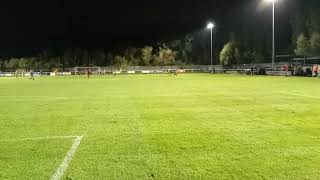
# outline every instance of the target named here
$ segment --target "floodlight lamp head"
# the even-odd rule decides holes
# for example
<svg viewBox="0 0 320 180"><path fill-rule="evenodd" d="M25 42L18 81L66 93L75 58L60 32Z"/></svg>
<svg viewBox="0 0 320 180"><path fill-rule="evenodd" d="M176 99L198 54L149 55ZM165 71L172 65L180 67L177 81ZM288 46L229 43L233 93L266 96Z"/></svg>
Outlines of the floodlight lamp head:
<svg viewBox="0 0 320 180"><path fill-rule="evenodd" d="M212 23L208 23L207 25L207 29L212 29L216 26Z"/></svg>

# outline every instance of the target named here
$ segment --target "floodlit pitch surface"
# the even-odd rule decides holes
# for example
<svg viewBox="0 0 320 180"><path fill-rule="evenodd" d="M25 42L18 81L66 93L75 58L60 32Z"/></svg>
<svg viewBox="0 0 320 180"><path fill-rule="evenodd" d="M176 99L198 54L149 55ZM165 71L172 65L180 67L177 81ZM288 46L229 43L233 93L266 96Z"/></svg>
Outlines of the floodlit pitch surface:
<svg viewBox="0 0 320 180"><path fill-rule="evenodd" d="M162 75L149 75L93 77L89 80L84 77L38 78L34 81L23 78L0 78L0 179L53 179L62 164L66 165L62 171L62 179L239 179L320 179L320 79L280 77L229 76L201 74L176 76ZM68 158L70 151L72 156Z"/></svg>

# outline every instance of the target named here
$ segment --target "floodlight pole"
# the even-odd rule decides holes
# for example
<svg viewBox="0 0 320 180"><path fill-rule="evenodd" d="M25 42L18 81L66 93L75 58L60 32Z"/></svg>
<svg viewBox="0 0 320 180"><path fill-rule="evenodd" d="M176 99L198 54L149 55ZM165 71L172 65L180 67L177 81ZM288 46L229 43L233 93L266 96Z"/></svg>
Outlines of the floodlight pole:
<svg viewBox="0 0 320 180"><path fill-rule="evenodd" d="M212 23L208 23L207 25L207 29L210 29L211 34L209 35L211 35L210 40L211 38L211 47L210 54L211 64L212 74L213 72L213 28L216 26Z"/></svg>
<svg viewBox="0 0 320 180"><path fill-rule="evenodd" d="M275 0L272 0L273 12L272 19L273 17L273 23L272 27L273 25L272 40L272 69L274 69L275 61Z"/></svg>
<svg viewBox="0 0 320 180"><path fill-rule="evenodd" d="M213 28L210 28L211 32L211 68L213 74Z"/></svg>

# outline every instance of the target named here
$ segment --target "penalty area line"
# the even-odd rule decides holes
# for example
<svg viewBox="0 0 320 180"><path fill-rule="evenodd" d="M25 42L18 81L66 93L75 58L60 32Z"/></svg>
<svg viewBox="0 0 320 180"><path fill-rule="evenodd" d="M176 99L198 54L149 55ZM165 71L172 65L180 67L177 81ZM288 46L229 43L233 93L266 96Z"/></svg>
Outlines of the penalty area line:
<svg viewBox="0 0 320 180"><path fill-rule="evenodd" d="M36 137L32 138L14 139L7 139L1 140L0 138L0 142L14 142L25 141L40 140L59 139L74 139L74 141L71 147L64 158L64 159L57 169L55 173L52 175L51 180L60 180L63 176L66 170L68 169L69 165L79 146L83 137L84 136L47 136L45 137Z"/></svg>
<svg viewBox="0 0 320 180"><path fill-rule="evenodd" d="M15 139L8 139L0 140L0 142L9 142L24 141L40 140L55 139L74 139L80 136L47 136L45 137L37 137L31 138Z"/></svg>
<svg viewBox="0 0 320 180"><path fill-rule="evenodd" d="M63 161L59 166L55 173L52 175L51 180L60 180L63 176L66 170L68 169L69 165L79 146L83 137L84 136L78 136L74 141L73 145L71 147L68 152Z"/></svg>
<svg viewBox="0 0 320 180"><path fill-rule="evenodd" d="M298 93L288 92L280 92L283 94L295 96L304 97L314 99L320 99L320 97L312 96L307 95Z"/></svg>

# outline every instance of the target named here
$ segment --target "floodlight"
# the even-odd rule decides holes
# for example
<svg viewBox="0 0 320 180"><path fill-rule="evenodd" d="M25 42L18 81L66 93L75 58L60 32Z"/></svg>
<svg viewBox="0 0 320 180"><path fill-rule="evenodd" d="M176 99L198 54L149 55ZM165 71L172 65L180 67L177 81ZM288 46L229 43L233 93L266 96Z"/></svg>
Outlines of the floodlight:
<svg viewBox="0 0 320 180"><path fill-rule="evenodd" d="M207 28L209 29L213 29L214 28L214 24L212 23L208 23Z"/></svg>

